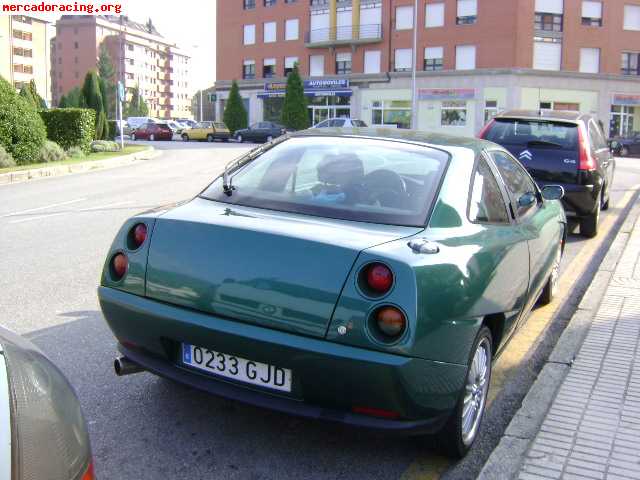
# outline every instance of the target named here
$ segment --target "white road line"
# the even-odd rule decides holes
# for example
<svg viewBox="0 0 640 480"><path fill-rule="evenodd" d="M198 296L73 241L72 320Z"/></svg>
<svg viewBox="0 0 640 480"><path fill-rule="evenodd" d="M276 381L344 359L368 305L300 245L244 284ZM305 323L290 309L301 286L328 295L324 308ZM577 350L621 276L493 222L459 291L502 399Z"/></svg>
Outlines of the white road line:
<svg viewBox="0 0 640 480"><path fill-rule="evenodd" d="M0 217L1 218L17 216L24 214L31 213L48 209L52 208L71 204L76 203L87 200L87 198L81 198L73 200L40 207L11 213L2 215Z"/></svg>
<svg viewBox="0 0 640 480"><path fill-rule="evenodd" d="M104 209L110 208L118 206L122 206L131 203L131 201L120 201L122 202L117 202L109 204L98 206L77 210L77 212L87 212Z"/></svg>
<svg viewBox="0 0 640 480"><path fill-rule="evenodd" d="M9 224L16 224L33 221L48 218L64 215L68 214L70 212L60 212L58 213L54 213L32 217L25 218L23 219L10 221Z"/></svg>

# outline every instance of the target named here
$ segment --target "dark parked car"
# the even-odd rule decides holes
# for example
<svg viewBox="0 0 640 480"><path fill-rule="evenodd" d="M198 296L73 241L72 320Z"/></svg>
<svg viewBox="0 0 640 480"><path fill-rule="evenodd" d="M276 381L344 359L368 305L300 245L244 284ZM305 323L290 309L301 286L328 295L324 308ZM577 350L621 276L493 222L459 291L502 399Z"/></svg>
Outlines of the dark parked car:
<svg viewBox="0 0 640 480"><path fill-rule="evenodd" d="M616 155L623 156L640 156L640 132L632 132L624 137L616 137L610 140L611 149Z"/></svg>
<svg viewBox="0 0 640 480"><path fill-rule="evenodd" d="M259 142L268 142L288 132L286 131L284 126L273 122L258 122L245 129L237 130L235 133L235 137L238 142L250 141Z"/></svg>
<svg viewBox="0 0 640 480"><path fill-rule="evenodd" d="M610 190L614 176L615 160L596 119L592 116L576 112L566 112L510 111L496 117L480 132L480 137L499 144L508 150L524 165L541 188L548 184L561 185L566 189L563 204L567 213L579 220L581 234L588 237L597 236L600 211L609 208Z"/></svg>
<svg viewBox="0 0 640 480"><path fill-rule="evenodd" d="M173 131L167 123L161 123L149 122L134 130L131 134L131 140L147 139L151 141L160 140L172 140L173 136Z"/></svg>

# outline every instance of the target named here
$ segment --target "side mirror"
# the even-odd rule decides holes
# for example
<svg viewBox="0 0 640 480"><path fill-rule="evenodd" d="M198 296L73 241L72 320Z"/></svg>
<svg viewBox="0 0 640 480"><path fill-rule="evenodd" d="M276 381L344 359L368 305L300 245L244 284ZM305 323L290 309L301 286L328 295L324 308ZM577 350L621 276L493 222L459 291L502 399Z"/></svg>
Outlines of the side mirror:
<svg viewBox="0 0 640 480"><path fill-rule="evenodd" d="M547 185L542 190L542 197L546 200L559 200L563 198L565 193L563 186L553 185Z"/></svg>
<svg viewBox="0 0 640 480"><path fill-rule="evenodd" d="M528 192L524 194L518 199L518 206L521 208L525 208L529 207L533 205L537 202L537 198L534 192Z"/></svg>

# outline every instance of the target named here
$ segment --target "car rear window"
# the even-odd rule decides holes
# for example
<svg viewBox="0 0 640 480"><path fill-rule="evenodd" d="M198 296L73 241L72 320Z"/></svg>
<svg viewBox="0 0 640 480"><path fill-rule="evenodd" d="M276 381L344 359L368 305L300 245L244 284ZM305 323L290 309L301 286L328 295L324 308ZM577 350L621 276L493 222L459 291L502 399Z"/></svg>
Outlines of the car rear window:
<svg viewBox="0 0 640 480"><path fill-rule="evenodd" d="M404 226L421 226L425 224L443 174L449 159L449 153L429 147L388 140L320 136L291 138L278 143L230 174L234 189L230 197L223 192L223 178L216 179L201 195L205 198L226 203L330 218Z"/></svg>
<svg viewBox="0 0 640 480"><path fill-rule="evenodd" d="M221 123L214 123L215 128L220 129L225 129L227 128L225 124Z"/></svg>
<svg viewBox="0 0 640 480"><path fill-rule="evenodd" d="M568 150L572 151L578 149L578 129L576 124L560 122L515 119L496 119L484 135L484 139L503 145L515 145L527 147L548 147L563 150Z"/></svg>
<svg viewBox="0 0 640 480"><path fill-rule="evenodd" d="M367 127L366 123L364 121L360 120L352 120L352 122L353 126L360 127Z"/></svg>

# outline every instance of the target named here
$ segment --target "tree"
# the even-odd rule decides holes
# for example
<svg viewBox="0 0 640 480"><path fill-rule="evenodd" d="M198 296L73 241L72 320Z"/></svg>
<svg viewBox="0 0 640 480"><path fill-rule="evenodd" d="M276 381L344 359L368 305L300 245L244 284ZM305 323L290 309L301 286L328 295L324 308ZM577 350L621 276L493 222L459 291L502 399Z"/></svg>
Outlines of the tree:
<svg viewBox="0 0 640 480"><path fill-rule="evenodd" d="M140 94L139 87L135 86L132 90L131 99L126 105L125 104L123 117L143 117L148 116L149 111L148 106L146 102Z"/></svg>
<svg viewBox="0 0 640 480"><path fill-rule="evenodd" d="M82 91L79 87L75 87L66 93L68 94L62 96L59 102L59 108L81 108L85 107L84 102Z"/></svg>
<svg viewBox="0 0 640 480"><path fill-rule="evenodd" d="M281 117L282 122L285 127L296 130L302 130L309 127L309 118L307 102L304 92L303 82L300 77L298 69L298 64L296 63L292 71L288 76L285 97Z"/></svg>
<svg viewBox="0 0 640 480"><path fill-rule="evenodd" d="M242 100L236 80L233 80L232 86L229 95L224 112L223 117L224 122L233 135L238 130L246 128L248 124L247 113Z"/></svg>
<svg viewBox="0 0 640 480"><path fill-rule="evenodd" d="M22 97L27 103L35 108L37 108L37 101L33 96L32 92L28 85L23 85L19 93L20 97Z"/></svg>
<svg viewBox="0 0 640 480"><path fill-rule="evenodd" d="M104 139L108 134L107 120L104 110L104 104L100 89L99 77L96 71L92 70L86 74L82 89L82 93L85 105L89 108L95 110L96 114L95 135L95 139Z"/></svg>
<svg viewBox="0 0 640 480"><path fill-rule="evenodd" d="M98 63L98 73L102 83L100 85L105 107L104 108L109 117L115 118L116 106L116 73L108 50L105 43L101 43Z"/></svg>
<svg viewBox="0 0 640 480"><path fill-rule="evenodd" d="M39 94L37 90L37 87L34 79L32 79L29 84L29 90L31 91L31 95L36 105L36 108L42 109L46 109L47 107L46 101Z"/></svg>

